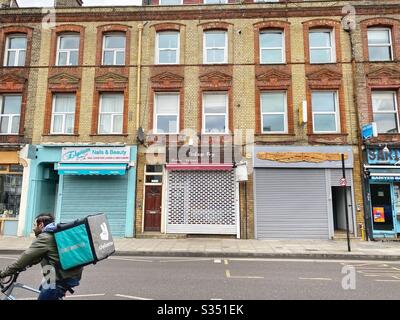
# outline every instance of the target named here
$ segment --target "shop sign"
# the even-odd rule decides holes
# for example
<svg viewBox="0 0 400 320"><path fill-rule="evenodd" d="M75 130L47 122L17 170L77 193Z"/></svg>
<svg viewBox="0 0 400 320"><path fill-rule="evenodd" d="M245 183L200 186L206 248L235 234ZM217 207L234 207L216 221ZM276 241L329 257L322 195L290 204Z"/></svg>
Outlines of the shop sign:
<svg viewBox="0 0 400 320"><path fill-rule="evenodd" d="M365 140L369 139L373 137L377 137L378 135L377 130L377 126L375 122L371 122L373 123L369 123L363 126L362 127L362 136L364 140Z"/></svg>
<svg viewBox="0 0 400 320"><path fill-rule="evenodd" d="M400 164L400 149L394 148L389 148L387 153L383 151L385 150L381 149L368 149L367 153L368 163L371 164L381 164L392 165L396 165Z"/></svg>
<svg viewBox="0 0 400 320"><path fill-rule="evenodd" d="M172 147L168 148L166 163L193 164L226 164L230 163L239 162L242 158L239 148L231 146L192 146L185 145L178 147Z"/></svg>
<svg viewBox="0 0 400 320"><path fill-rule="evenodd" d="M385 221L384 207L373 207L373 212L374 222L380 223L384 223Z"/></svg>
<svg viewBox="0 0 400 320"><path fill-rule="evenodd" d="M400 176L371 176L371 180L378 181L400 181Z"/></svg>
<svg viewBox="0 0 400 320"><path fill-rule="evenodd" d="M61 161L59 162L66 163L128 163L130 160L130 147L63 147L61 154Z"/></svg>

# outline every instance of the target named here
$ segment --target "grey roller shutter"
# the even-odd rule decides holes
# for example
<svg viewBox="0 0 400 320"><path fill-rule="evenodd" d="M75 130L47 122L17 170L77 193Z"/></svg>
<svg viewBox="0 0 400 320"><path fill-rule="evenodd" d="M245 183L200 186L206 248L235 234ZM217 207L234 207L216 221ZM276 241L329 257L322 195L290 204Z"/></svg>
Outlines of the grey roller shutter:
<svg viewBox="0 0 400 320"><path fill-rule="evenodd" d="M327 194L325 170L317 169L255 169L255 197L256 203L255 218L256 238L261 239L269 239L278 238L287 239L329 239L328 214L328 199Z"/></svg>
<svg viewBox="0 0 400 320"><path fill-rule="evenodd" d="M66 222L81 218L91 214L101 213L105 213L109 222L112 235L115 237L125 237L125 231L127 204L127 184L128 180L127 175L121 176L71 176L65 175L63 181L63 185L61 205L61 212L60 217L62 222Z"/></svg>

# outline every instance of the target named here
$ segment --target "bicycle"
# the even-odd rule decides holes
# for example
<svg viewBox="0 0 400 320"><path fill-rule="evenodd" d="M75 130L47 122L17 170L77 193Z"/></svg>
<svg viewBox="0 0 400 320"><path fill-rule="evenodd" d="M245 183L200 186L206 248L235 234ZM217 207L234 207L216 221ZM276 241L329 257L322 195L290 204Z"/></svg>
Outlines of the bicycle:
<svg viewBox="0 0 400 320"><path fill-rule="evenodd" d="M21 283L16 282L18 278L19 274L20 273L17 273L7 278L1 279L0 280L0 288L5 297L0 300L17 300L13 294L14 289L19 288L38 294L40 293L40 291L36 289L30 287Z"/></svg>

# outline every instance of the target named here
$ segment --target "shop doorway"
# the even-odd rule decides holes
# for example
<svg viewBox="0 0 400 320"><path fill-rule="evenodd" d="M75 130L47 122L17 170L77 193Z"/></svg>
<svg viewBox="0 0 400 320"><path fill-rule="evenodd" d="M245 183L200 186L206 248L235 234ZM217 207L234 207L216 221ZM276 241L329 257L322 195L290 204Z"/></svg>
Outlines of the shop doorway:
<svg viewBox="0 0 400 320"><path fill-rule="evenodd" d="M332 194L333 216L334 231L335 235L343 234L347 232L346 225L345 195L343 191L343 187L332 187ZM348 208L347 209L348 213L349 227L349 232L353 234L354 232L353 212L352 197L351 187L346 187L347 204Z"/></svg>
<svg viewBox="0 0 400 320"><path fill-rule="evenodd" d="M158 165L146 165L145 178L145 202L144 209L144 231L151 231L160 232L161 230L162 197L163 167L163 166Z"/></svg>
<svg viewBox="0 0 400 320"><path fill-rule="evenodd" d="M374 230L393 231L394 227L392 201L391 188L391 184L370 184L371 204L372 218L373 226Z"/></svg>

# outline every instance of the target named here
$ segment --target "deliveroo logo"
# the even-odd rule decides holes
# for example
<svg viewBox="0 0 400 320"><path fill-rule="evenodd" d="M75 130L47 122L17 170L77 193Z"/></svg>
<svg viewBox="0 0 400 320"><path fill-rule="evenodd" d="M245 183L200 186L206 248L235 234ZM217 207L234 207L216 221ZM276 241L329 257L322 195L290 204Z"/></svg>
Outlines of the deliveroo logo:
<svg viewBox="0 0 400 320"><path fill-rule="evenodd" d="M103 222L100 226L102 231L100 235L101 240L106 241L110 240L109 239L109 232L107 226L105 222Z"/></svg>

